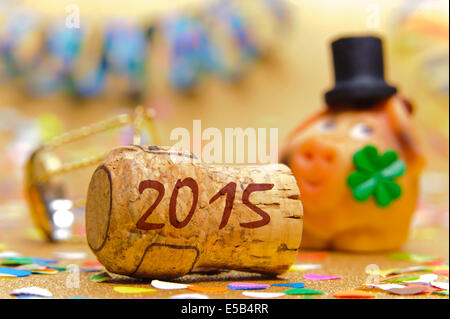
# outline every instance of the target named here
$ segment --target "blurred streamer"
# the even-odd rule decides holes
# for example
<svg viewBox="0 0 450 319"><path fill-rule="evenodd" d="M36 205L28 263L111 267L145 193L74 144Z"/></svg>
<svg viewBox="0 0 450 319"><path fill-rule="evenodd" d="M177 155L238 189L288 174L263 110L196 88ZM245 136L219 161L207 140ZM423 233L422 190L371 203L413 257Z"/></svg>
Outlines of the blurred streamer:
<svg viewBox="0 0 450 319"><path fill-rule="evenodd" d="M151 73L148 66L151 59L159 59L151 53L156 43L152 43L155 34L162 36L169 49L167 77L172 88L178 91L192 90L203 78L213 75L227 82L240 80L248 71L247 67L260 58L265 49L257 39L259 21L248 22L249 18L255 20L248 12L256 8L254 3L250 6L238 1L215 0L206 2L206 5L181 13L167 12L157 19L163 22L145 21L140 24L121 18L109 22L103 21L97 25L84 20L80 28L67 28L59 19L49 19L35 12L17 8L0 20L0 75L1 82L18 79L27 93L37 97L42 97L61 91L66 92L69 96L90 98L113 92L117 92L134 101L139 100L150 93L149 84ZM270 20L263 23L286 24L288 17L284 0L258 0L259 9L265 10ZM97 33L93 31L97 26L101 30Z"/></svg>

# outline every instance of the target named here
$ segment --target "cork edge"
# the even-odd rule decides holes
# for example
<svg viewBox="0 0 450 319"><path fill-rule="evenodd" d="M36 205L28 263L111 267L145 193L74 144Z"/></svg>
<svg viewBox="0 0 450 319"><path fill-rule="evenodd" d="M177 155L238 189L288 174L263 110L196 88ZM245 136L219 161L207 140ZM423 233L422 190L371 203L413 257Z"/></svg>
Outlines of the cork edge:
<svg viewBox="0 0 450 319"><path fill-rule="evenodd" d="M88 245L93 252L98 252L103 249L106 243L109 236L109 232L111 216L112 212L112 180L110 172L107 167L103 164L102 163L95 171L93 175L94 176L96 172L100 170L104 170L106 173L108 177L110 192L111 196L110 197L109 209L108 213L107 224L106 228L105 233L106 234L101 245L97 248L92 247L90 241L88 240L87 239Z"/></svg>

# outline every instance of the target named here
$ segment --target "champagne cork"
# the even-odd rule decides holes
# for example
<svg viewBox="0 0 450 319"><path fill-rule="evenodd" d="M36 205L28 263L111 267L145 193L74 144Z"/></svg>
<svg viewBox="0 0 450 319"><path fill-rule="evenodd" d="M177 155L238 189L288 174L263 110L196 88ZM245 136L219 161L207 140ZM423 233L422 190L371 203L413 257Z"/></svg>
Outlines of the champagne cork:
<svg viewBox="0 0 450 319"><path fill-rule="evenodd" d="M196 268L207 267L229 269L275 275L285 273L295 260L301 239L303 211L298 186L289 168L282 164L243 166L227 166L198 163L190 153L176 152L167 147L145 146L129 146L113 149L92 175L88 191L86 209L86 226L88 245L109 272L135 277L166 279L183 276Z"/></svg>

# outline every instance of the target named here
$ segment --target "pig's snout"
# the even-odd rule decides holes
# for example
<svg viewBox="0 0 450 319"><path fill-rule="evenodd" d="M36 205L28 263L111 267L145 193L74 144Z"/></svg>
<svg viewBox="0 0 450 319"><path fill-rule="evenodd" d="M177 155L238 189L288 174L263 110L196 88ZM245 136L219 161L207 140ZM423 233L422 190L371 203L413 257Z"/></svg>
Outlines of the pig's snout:
<svg viewBox="0 0 450 319"><path fill-rule="evenodd" d="M295 154L291 160L290 165L297 179L306 207L310 213L319 209L331 209L341 197L346 188L345 176L348 172L348 162L343 149L344 146L335 139L323 137L313 137L305 140L299 144ZM326 201L322 200L327 197Z"/></svg>
<svg viewBox="0 0 450 319"><path fill-rule="evenodd" d="M337 161L338 157L338 152L337 148L329 143L326 143L315 140L309 140L302 144L300 147L298 155L298 164L307 168L312 169L320 167L324 169L330 168L334 167Z"/></svg>

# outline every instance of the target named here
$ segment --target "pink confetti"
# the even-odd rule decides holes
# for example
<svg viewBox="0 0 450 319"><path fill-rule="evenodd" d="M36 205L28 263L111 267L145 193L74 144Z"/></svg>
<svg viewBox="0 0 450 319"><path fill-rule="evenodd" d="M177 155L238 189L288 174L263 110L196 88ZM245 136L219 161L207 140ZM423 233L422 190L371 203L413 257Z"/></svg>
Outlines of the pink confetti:
<svg viewBox="0 0 450 319"><path fill-rule="evenodd" d="M339 276L326 275L314 274L305 274L304 277L305 279L314 280L334 280L342 278Z"/></svg>

